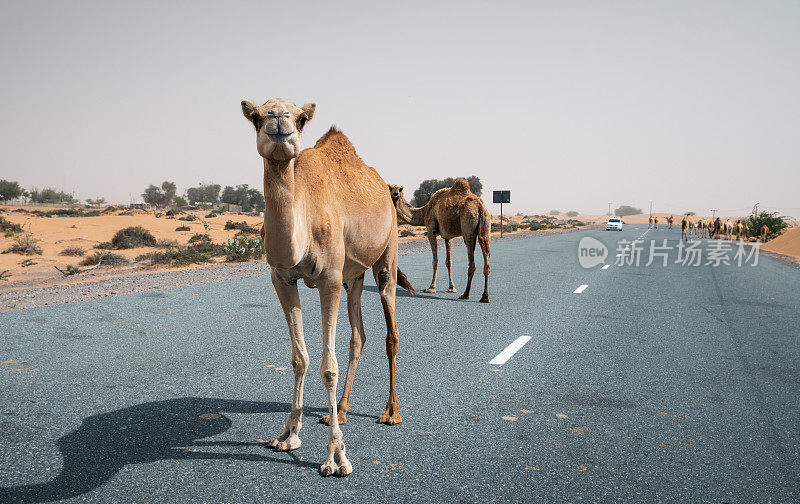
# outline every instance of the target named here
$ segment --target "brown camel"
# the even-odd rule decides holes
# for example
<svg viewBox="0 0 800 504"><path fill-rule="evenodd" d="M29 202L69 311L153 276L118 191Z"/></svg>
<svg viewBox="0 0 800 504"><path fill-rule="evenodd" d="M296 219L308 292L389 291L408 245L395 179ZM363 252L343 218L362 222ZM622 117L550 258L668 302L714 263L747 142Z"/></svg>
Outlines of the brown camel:
<svg viewBox="0 0 800 504"><path fill-rule="evenodd" d="M392 425L401 422L395 386L395 360L399 339L395 311L395 293L398 261L396 212L381 177L363 162L346 136L333 127L311 148L300 151L301 133L306 123L313 118L316 106L312 102L299 107L284 99L272 99L259 107L248 101L241 102L243 114L256 127L257 150L264 160L264 247L273 283L287 321L291 342L291 361L294 373L292 408L282 434L270 441L269 446L279 452L300 448L304 381L309 359L304 340L300 302L297 286L298 279L319 290L322 318L323 347L320 372L327 394L330 427L327 459L320 468L320 474L345 476L352 472L339 424L345 422L353 380L365 337L360 303L365 271L371 267L380 295L387 328L386 351L389 362L389 400L379 422ZM335 355L335 332L342 285L347 292L348 315L352 333L345 386L338 406L335 398L339 367Z"/></svg>
<svg viewBox="0 0 800 504"><path fill-rule="evenodd" d="M451 242L454 237L462 236L466 245L469 263L468 270L468 280L465 291L459 298L468 300L475 268L474 255L476 241L480 245L484 260L485 287L480 302L489 302L488 287L490 244L490 216L481 198L471 193L468 182L463 178L458 178L451 188L441 189L432 195L427 204L421 207L413 207L405 199L402 186L390 185L389 189L397 211L398 219L405 223L418 226L424 225L427 229L427 234L433 254L433 277L429 288L422 291L428 293L435 292L438 266L437 235L441 235L445 242L446 250L446 265L448 270L449 286L446 292L456 292L452 281L451 266Z"/></svg>
<svg viewBox="0 0 800 504"><path fill-rule="evenodd" d="M692 216L687 213L682 219L681 223L682 233L682 239L686 240L690 239L692 235L692 231L694 227L694 220Z"/></svg>
<svg viewBox="0 0 800 504"><path fill-rule="evenodd" d="M767 241L767 237L770 231L770 228L765 224L761 226L760 233L761 242L763 243Z"/></svg>
<svg viewBox="0 0 800 504"><path fill-rule="evenodd" d="M736 236L736 240L741 242L744 238L745 232L745 226L742 220L738 219L735 223L734 225L734 229Z"/></svg>
<svg viewBox="0 0 800 504"><path fill-rule="evenodd" d="M657 217L653 217L653 224L655 229L657 229L658 225L658 219Z"/></svg>
<svg viewBox="0 0 800 504"><path fill-rule="evenodd" d="M649 220L648 228L653 228L653 224L654 220L652 216L651 217L650 215Z"/></svg>
<svg viewBox="0 0 800 504"><path fill-rule="evenodd" d="M674 221L673 216L670 215L667 219L668 227L668 229L672 229L673 223Z"/></svg>

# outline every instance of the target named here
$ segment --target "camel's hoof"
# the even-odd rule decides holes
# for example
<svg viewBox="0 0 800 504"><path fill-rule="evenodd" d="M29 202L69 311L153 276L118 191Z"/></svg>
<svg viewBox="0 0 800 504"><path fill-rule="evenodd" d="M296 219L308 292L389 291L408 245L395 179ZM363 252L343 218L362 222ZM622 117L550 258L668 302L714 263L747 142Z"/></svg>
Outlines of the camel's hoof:
<svg viewBox="0 0 800 504"><path fill-rule="evenodd" d="M347 423L346 415L347 414L341 411L337 412L339 426ZM330 425L330 415L324 415L319 419L319 423L325 424L326 425Z"/></svg>
<svg viewBox="0 0 800 504"><path fill-rule="evenodd" d="M402 419L398 412L391 415L387 413L383 413L379 419L379 423L390 425L395 425L401 423Z"/></svg>
<svg viewBox="0 0 800 504"><path fill-rule="evenodd" d="M461 294L458 299L462 299L467 300L469 299L469 294Z"/></svg>
<svg viewBox="0 0 800 504"><path fill-rule="evenodd" d="M352 466L350 462L346 460L346 462L339 466L337 470L335 471L335 475L339 477L344 477L352 473Z"/></svg>
<svg viewBox="0 0 800 504"><path fill-rule="evenodd" d="M488 297L482 297L479 301L479 302L484 303L489 303L490 301Z"/></svg>
<svg viewBox="0 0 800 504"><path fill-rule="evenodd" d="M301 442L299 438L292 439L291 437L284 441L280 441L277 437L268 443L270 448L277 452L281 452L292 451L297 449L301 446Z"/></svg>
<svg viewBox="0 0 800 504"><path fill-rule="evenodd" d="M326 477L334 474L338 470L338 466L332 461L329 461L321 466L319 471L321 476Z"/></svg>
<svg viewBox="0 0 800 504"><path fill-rule="evenodd" d="M436 291L436 289L434 288L428 288L423 290L424 293L435 293Z"/></svg>
<svg viewBox="0 0 800 504"><path fill-rule="evenodd" d="M453 287L446 289L446 292L450 293L454 293L458 291Z"/></svg>

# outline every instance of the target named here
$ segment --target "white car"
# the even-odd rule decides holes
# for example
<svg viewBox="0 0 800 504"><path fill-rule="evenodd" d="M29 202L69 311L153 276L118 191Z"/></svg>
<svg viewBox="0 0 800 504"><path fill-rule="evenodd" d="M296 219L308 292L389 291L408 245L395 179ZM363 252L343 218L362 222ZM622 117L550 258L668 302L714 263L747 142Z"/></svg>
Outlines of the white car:
<svg viewBox="0 0 800 504"><path fill-rule="evenodd" d="M621 219L617 218L610 218L607 222L605 229L606 231L613 230L622 231L623 227L623 222Z"/></svg>

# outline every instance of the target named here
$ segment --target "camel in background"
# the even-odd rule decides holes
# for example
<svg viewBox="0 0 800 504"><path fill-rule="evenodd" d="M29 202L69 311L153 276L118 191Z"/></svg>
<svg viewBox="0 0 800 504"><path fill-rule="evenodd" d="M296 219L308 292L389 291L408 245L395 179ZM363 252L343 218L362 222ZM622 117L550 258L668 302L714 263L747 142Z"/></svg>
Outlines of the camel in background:
<svg viewBox="0 0 800 504"><path fill-rule="evenodd" d="M767 241L767 237L770 231L770 228L765 224L761 226L760 233L760 238L762 243L764 243Z"/></svg>
<svg viewBox="0 0 800 504"><path fill-rule="evenodd" d="M668 227L668 229L672 229L673 223L673 216L670 215L667 219Z"/></svg>
<svg viewBox="0 0 800 504"><path fill-rule="evenodd" d="M692 234L692 230L695 226L693 217L687 213L682 219L681 223L682 233L682 239L686 241L690 239Z"/></svg>
<svg viewBox="0 0 800 504"><path fill-rule="evenodd" d="M658 219L657 217L653 217L653 221L654 227L656 230L658 226Z"/></svg>
<svg viewBox="0 0 800 504"><path fill-rule="evenodd" d="M488 287L490 244L490 216L481 198L471 192L467 180L463 178L457 178L452 187L438 190L423 207L413 207L407 202L403 194L403 186L389 185L389 191L397 212L398 219L402 222L417 226L425 225L433 257L433 276L430 286L422 292L431 293L436 292L436 285L438 264L437 235L441 235L445 242L446 250L446 261L449 283L447 292L456 292L452 279L451 268L451 242L454 237L462 236L466 246L469 263L468 270L468 281L464 292L458 299L468 299L475 270L474 254L476 242L480 244L484 262L485 287L480 302L489 302Z"/></svg>
<svg viewBox="0 0 800 504"><path fill-rule="evenodd" d="M294 372L292 408L282 434L268 443L276 451L296 450L301 444L299 433L302 423L304 381L309 359L304 340L301 309L297 283L300 279L319 290L322 318L323 347L320 374L326 390L330 425L327 460L320 467L320 474L346 476L352 472L339 424L345 422L354 375L365 338L360 303L365 271L371 267L380 295L387 328L386 351L389 362L389 400L379 422L392 425L401 422L395 386L395 361L399 338L395 310L398 256L396 211L379 174L363 162L346 136L333 127L313 147L300 151L302 130L315 113L316 105L311 102L300 107L284 99L273 99L260 106L246 100L241 103L242 113L254 125L257 136L257 150L263 159L265 207L264 216L264 247L273 283L286 319L291 339L291 361ZM348 315L352 333L346 381L341 400L336 404L338 368L335 352L335 334L342 285L347 292Z"/></svg>
<svg viewBox="0 0 800 504"><path fill-rule="evenodd" d="M713 225L713 232L710 236L714 238L715 239L719 239L719 237L722 231L722 225L721 221L719 217L718 217L714 220Z"/></svg>
<svg viewBox="0 0 800 504"><path fill-rule="evenodd" d="M651 217L650 215L648 223L648 228L653 228L653 224L654 220L652 215Z"/></svg>

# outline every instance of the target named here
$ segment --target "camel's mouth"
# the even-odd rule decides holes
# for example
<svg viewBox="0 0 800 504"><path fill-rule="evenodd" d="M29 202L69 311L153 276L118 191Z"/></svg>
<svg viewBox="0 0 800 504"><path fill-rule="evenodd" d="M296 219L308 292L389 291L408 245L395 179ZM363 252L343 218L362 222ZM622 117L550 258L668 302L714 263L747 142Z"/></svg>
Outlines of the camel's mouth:
<svg viewBox="0 0 800 504"><path fill-rule="evenodd" d="M283 143L288 141L292 138L293 134L294 133L291 133L287 134L266 134L269 139L269 140L275 143Z"/></svg>

